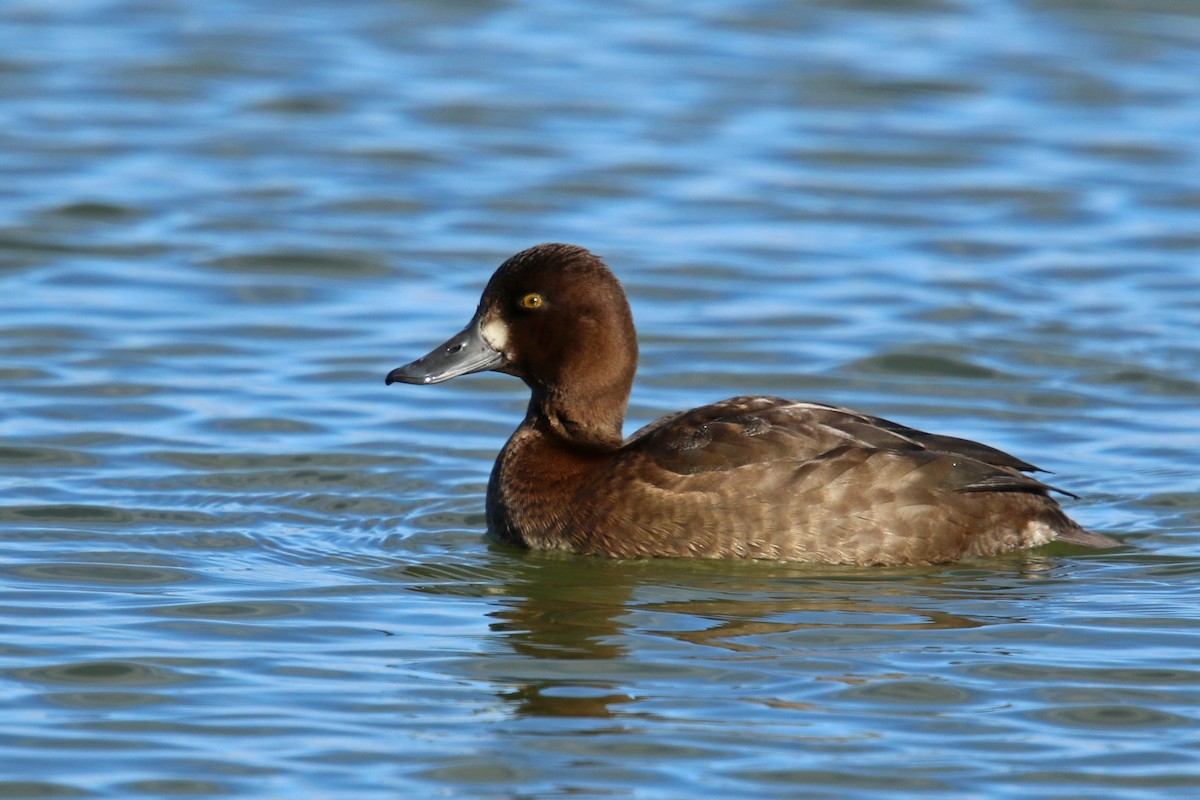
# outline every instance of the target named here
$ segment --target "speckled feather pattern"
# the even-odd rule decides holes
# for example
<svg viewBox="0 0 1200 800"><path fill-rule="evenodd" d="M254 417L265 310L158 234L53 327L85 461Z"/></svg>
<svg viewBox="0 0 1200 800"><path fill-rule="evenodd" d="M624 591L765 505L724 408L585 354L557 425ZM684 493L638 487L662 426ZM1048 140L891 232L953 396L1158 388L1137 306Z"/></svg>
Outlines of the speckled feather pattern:
<svg viewBox="0 0 1200 800"><path fill-rule="evenodd" d="M545 468L563 457L551 454L558 444L539 435L536 424L524 426L505 449L493 480L494 504L504 509L497 527L531 546L630 558L658 556L731 557L847 564L907 564L952 561L968 555L983 556L1047 543L1054 532L1069 532L1077 527L1064 515L1043 484L1004 465L1012 458L996 450L998 465L953 452L935 452L900 434L864 425L862 415L832 407L768 397L739 397L669 417L635 434L617 454L578 474ZM1001 480L1012 488L1004 491L977 491L976 483Z"/></svg>

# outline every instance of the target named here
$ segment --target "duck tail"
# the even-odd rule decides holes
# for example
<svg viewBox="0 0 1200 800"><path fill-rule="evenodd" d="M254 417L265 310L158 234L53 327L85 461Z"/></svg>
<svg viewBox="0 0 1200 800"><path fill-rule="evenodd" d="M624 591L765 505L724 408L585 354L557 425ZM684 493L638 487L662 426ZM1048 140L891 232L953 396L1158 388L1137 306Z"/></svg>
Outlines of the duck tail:
<svg viewBox="0 0 1200 800"><path fill-rule="evenodd" d="M1092 532L1077 525L1073 525L1058 532L1054 539L1060 542L1094 548L1110 548L1122 546L1120 541L1109 536Z"/></svg>

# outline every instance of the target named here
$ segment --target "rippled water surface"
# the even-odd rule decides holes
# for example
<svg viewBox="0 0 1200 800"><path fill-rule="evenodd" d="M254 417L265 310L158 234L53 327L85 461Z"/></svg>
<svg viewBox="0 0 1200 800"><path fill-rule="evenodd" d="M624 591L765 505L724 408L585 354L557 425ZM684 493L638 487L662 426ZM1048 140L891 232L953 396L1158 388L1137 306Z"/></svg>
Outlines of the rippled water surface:
<svg viewBox="0 0 1200 800"><path fill-rule="evenodd" d="M242 796L247 797L1187 797L1200 785L1200 5L1166 0L926 0L910 2L319 2L19 1L0 5L0 646L0 797ZM747 391L833 402L1000 446L1055 472L1054 481L1081 494L1070 513L1129 546L1104 553L1060 548L935 568L852 570L741 563L620 562L509 551L484 540L483 494L492 459L524 411L524 387L507 376L478 376L436 387L383 386L383 375L461 327L491 271L506 255L545 239L580 243L604 255L626 284L639 325L642 361L626 430L667 412Z"/></svg>

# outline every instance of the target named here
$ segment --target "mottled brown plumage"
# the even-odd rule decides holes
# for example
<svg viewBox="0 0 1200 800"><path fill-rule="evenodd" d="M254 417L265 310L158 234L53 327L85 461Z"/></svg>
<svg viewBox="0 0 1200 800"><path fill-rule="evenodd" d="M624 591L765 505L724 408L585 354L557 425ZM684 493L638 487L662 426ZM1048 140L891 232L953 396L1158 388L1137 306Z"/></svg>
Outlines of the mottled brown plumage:
<svg viewBox="0 0 1200 800"><path fill-rule="evenodd" d="M738 397L662 418L623 441L621 428L638 354L629 306L617 279L596 256L577 246L546 243L513 256L492 276L469 327L423 358L389 373L388 382L433 383L488 368L522 377L532 392L526 416L498 457L489 482L487 504L488 529L501 540L524 546L623 558L665 556L766 559L864 565L937 563L1037 546L1056 539L1094 547L1117 546L1116 540L1086 531L1069 519L1049 493L1057 490L1026 474L1036 467L999 450L973 441L928 433L843 408L771 397Z"/></svg>

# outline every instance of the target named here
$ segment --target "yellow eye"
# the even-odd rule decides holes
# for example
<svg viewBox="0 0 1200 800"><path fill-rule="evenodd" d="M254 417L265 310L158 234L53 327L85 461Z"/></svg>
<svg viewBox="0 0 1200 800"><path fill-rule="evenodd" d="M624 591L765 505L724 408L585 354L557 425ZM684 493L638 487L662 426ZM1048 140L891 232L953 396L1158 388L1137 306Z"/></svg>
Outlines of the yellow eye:
<svg viewBox="0 0 1200 800"><path fill-rule="evenodd" d="M527 309L535 309L540 307L544 304L544 299L539 293L528 293L521 300L521 305Z"/></svg>

